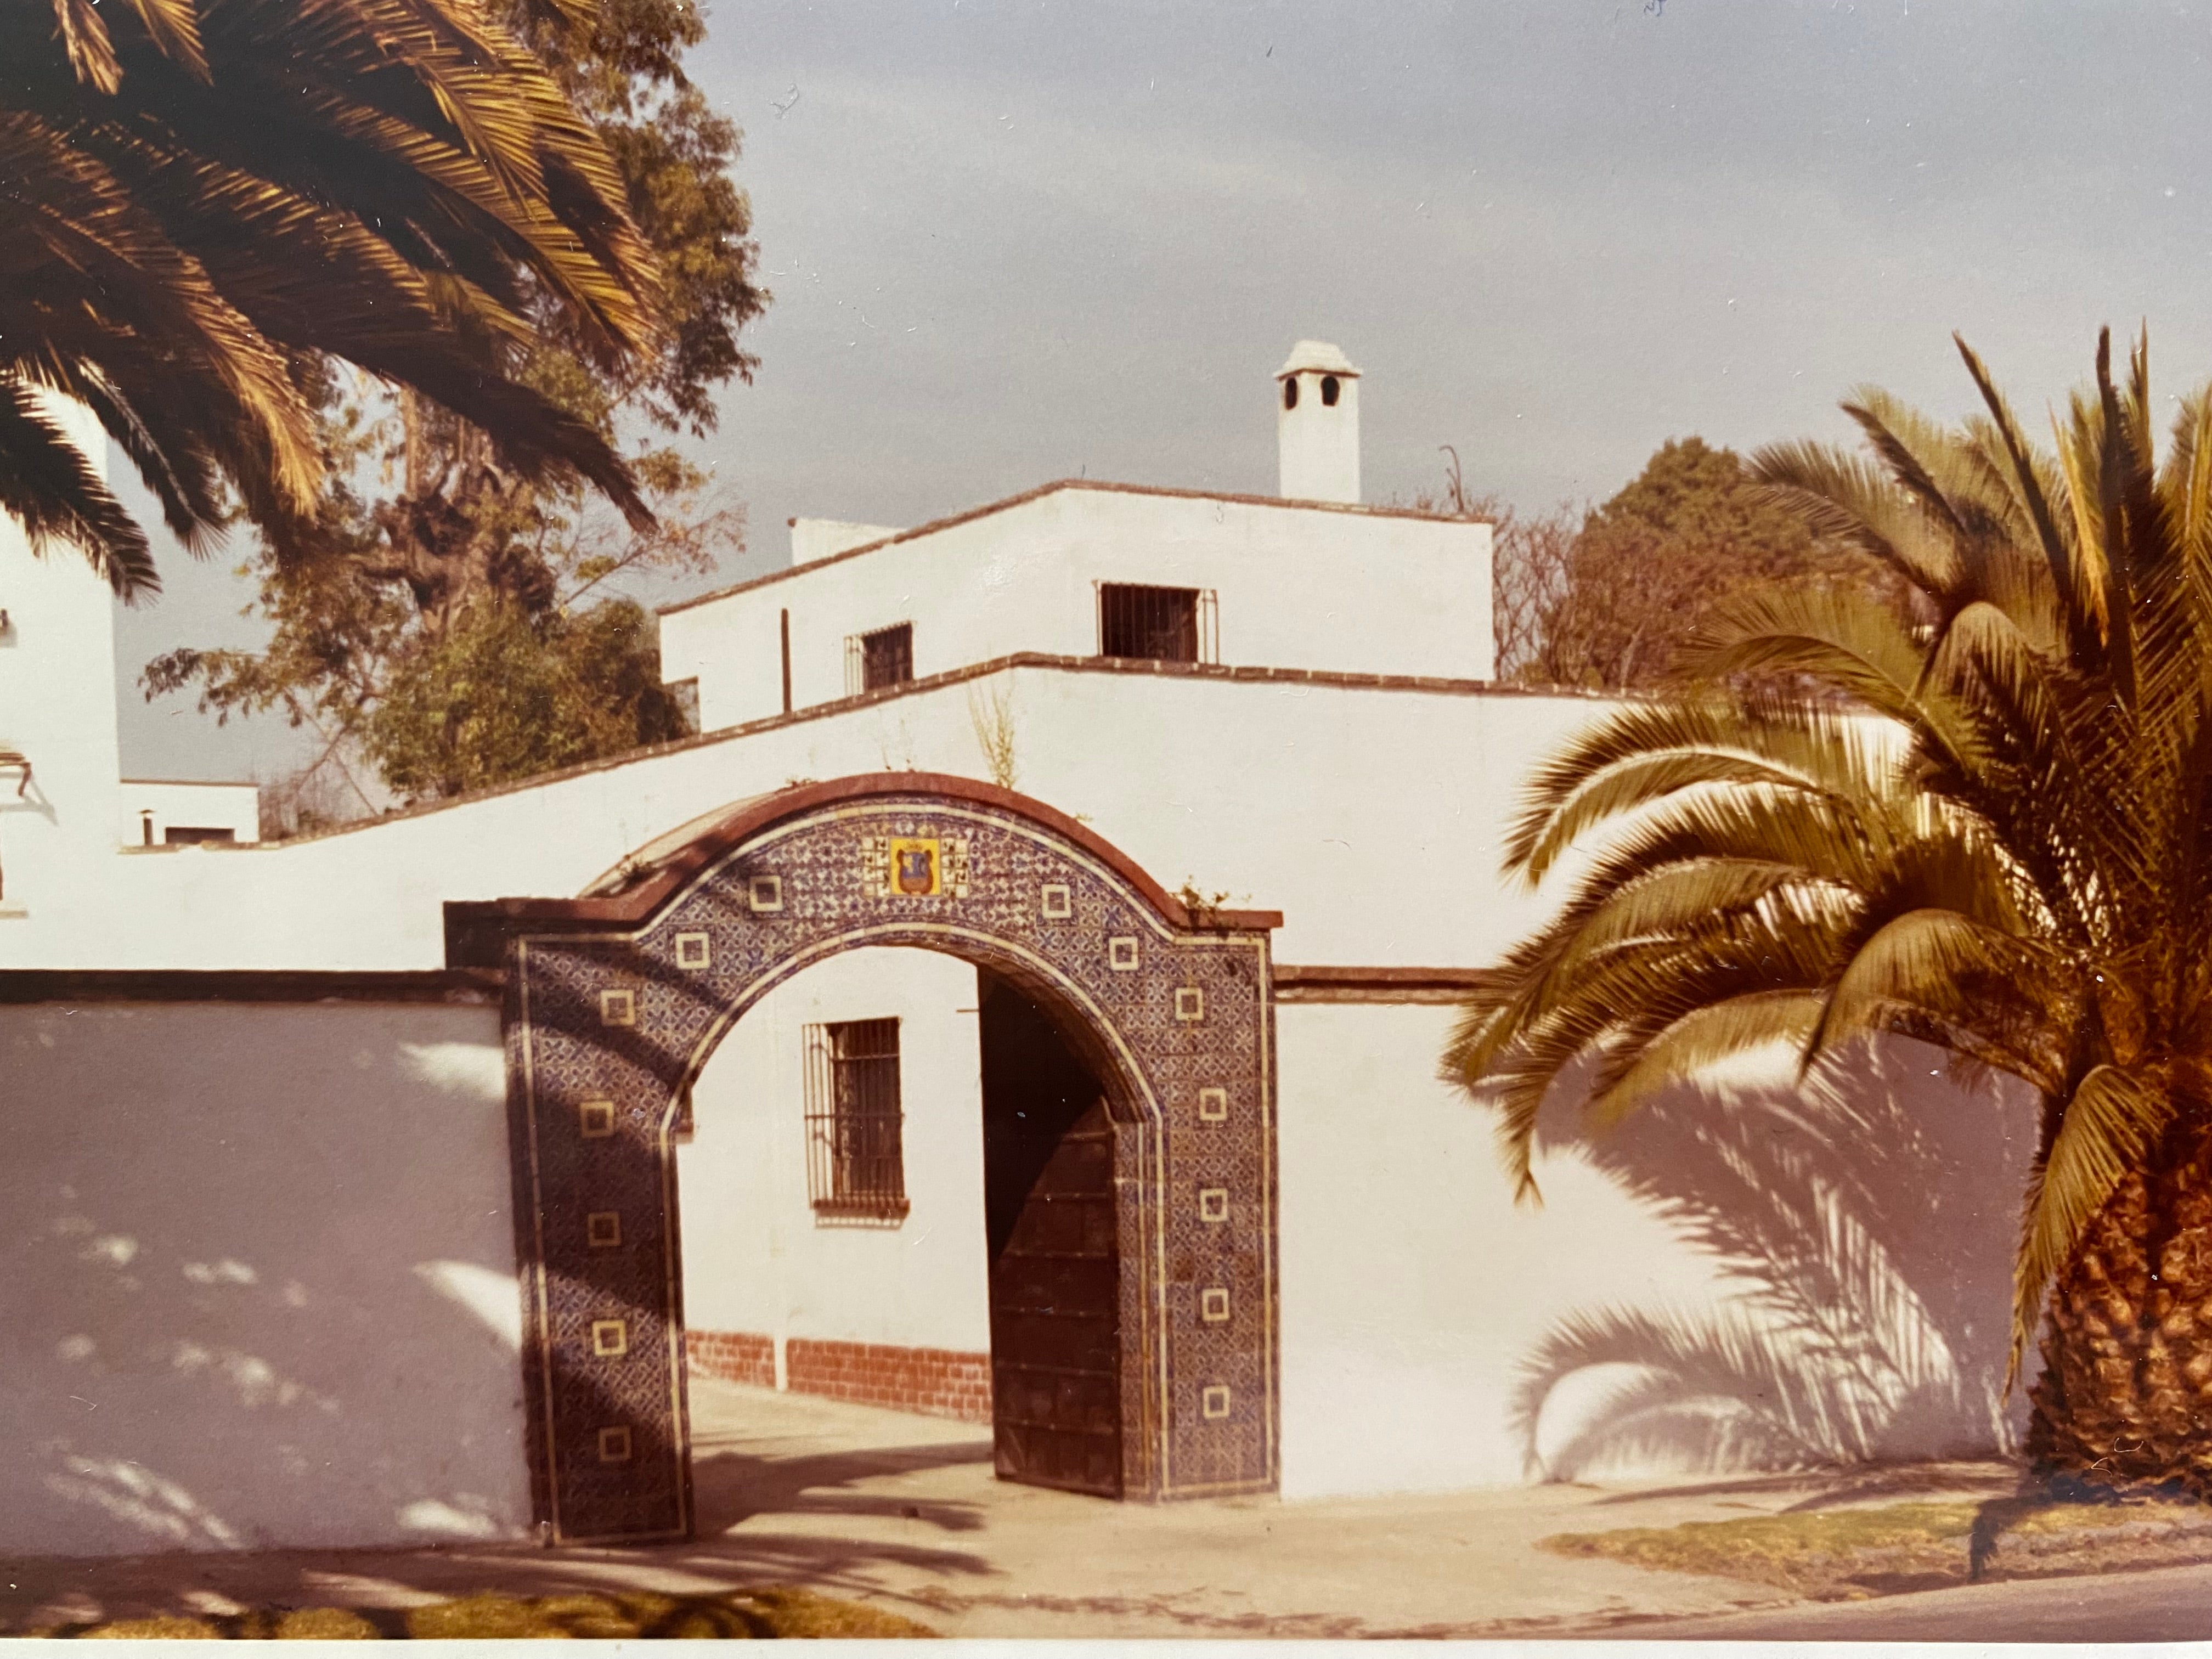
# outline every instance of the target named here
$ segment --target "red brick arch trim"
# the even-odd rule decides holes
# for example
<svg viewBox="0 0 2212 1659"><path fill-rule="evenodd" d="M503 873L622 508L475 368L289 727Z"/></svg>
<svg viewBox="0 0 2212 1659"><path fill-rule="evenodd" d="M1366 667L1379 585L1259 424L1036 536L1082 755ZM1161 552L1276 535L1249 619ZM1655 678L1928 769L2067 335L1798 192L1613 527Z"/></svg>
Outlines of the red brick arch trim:
<svg viewBox="0 0 2212 1659"><path fill-rule="evenodd" d="M1040 803L966 779L888 773L799 787L734 807L647 847L597 895L449 907L448 940L458 962L502 960L534 1492L539 1517L554 1541L684 1536L692 1525L674 1138L680 1100L732 1023L781 982L841 951L888 944L950 953L1013 979L1048 1009L1100 1080L1114 1127L1123 1496L1153 1499L1273 1490L1280 1468L1271 914L1187 908L1101 837ZM904 884L900 852L914 850L935 873L921 889Z"/></svg>

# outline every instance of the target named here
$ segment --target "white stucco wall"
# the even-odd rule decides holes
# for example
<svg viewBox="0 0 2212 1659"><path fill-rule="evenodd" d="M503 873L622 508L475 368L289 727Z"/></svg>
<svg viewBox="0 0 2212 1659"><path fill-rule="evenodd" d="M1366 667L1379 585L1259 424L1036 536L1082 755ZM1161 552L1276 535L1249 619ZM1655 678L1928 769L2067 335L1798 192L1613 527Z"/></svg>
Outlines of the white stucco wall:
<svg viewBox="0 0 2212 1659"><path fill-rule="evenodd" d="M95 891L114 861L118 762L111 588L74 548L55 544L36 556L16 520L0 514L0 609L8 617L0 633L0 747L27 757L33 771L27 787L17 770L0 769L0 966L24 947L28 915L42 906L54 922L71 909L82 926L82 895ZM106 436L83 406L54 400L52 411L104 476L107 453Z"/></svg>
<svg viewBox="0 0 2212 1659"><path fill-rule="evenodd" d="M5 1316L0 1320L0 1554L107 1554L196 1548L398 1543L520 1535L529 1522L502 1062L495 1007L88 1004L0 1007L0 1224L7 1236Z"/></svg>
<svg viewBox="0 0 2212 1659"><path fill-rule="evenodd" d="M314 840L149 857L108 853L84 882L0 933L0 966L431 968L443 963L442 901L574 893L652 837L714 809L801 780L908 768L987 777L973 714L981 701L1003 695L1013 713L1020 789L1084 820L1172 890L1183 883L1285 914L1275 954L1283 962L1486 966L1543 915L1550 899L1500 883L1497 859L1523 775L1565 734L1602 714L1605 704L1574 696L1430 693L1350 686L1031 668L878 702Z"/></svg>
<svg viewBox="0 0 2212 1659"><path fill-rule="evenodd" d="M1571 1157L1546 1161L1542 1207L1516 1206L1498 1158L1492 1118L1435 1079L1454 1011L1443 1006L1291 1006L1278 1008L1283 1371L1283 1487L1285 1498L1517 1484L1526 1474L1522 1447L1508 1430L1508 1403L1521 1359L1559 1316L1595 1303L1710 1304L1723 1282L1711 1267L1613 1185Z"/></svg>
<svg viewBox="0 0 2212 1659"><path fill-rule="evenodd" d="M1492 672L1490 526L1389 513L1149 493L1073 484L839 560L813 563L720 598L661 615L662 675L671 680L697 677L702 726L709 731L781 712L781 612L789 612L793 707L802 708L847 696L846 638L910 621L917 678L1025 650L1085 657L1099 651L1094 583L1104 581L1212 589L1218 596L1219 660L1230 664L1483 679Z"/></svg>
<svg viewBox="0 0 2212 1659"><path fill-rule="evenodd" d="M125 779L118 788L120 810L118 840L125 847L146 845L150 821L150 843L161 846L170 828L228 829L238 843L259 840L259 788L253 783Z"/></svg>
<svg viewBox="0 0 2212 1659"><path fill-rule="evenodd" d="M1577 1103L1565 1087L1547 1108L1539 1204L1517 1204L1498 1160L1493 1115L1436 1078L1455 1011L1447 1006L1288 1005L1278 1008L1285 1498L1511 1485L1535 1473L1510 1422L1512 1395L1542 1339L1569 1316L1619 1312L1651 1316L1697 1346L1698 1321L1750 1289L1574 1145ZM1865 1120L1856 1131L1887 1142L1819 1163L1844 1194L1829 1224L1857 1240L1853 1269L1917 1340L1928 1378L1882 1403L1893 1382L1871 1370L1844 1389L1875 1426L1871 1451L1893 1460L1990 1455L2004 1419L2016 1435L2024 1419L2024 1392L2002 1400L2014 1218L2034 1139L2033 1104L2020 1091L1963 1091L1944 1076L1937 1051L1900 1041L1863 1058L1846 1091ZM1800 1133L1809 1121L1791 1054L1745 1060L1720 1081L1650 1108L1604 1143L1668 1191L1698 1190L1665 1173L1683 1161L1687 1126L1779 1106L1755 1121L1762 1141ZM1630 1377L1626 1363L1580 1373L1555 1393L1540 1420L1538 1451L1547 1458ZM1698 1450L1652 1423L1635 1454L1607 1472L1649 1475L1701 1468ZM1714 1364L1715 1403L1728 1399L1726 1364ZM1844 1316L1838 1328L1889 1334ZM1804 1201L1802 1181L1789 1179L1788 1200Z"/></svg>
<svg viewBox="0 0 2212 1659"><path fill-rule="evenodd" d="M1709 1307L1718 1285L1711 1262L1574 1152L1547 1159L1543 1209L1515 1208L1497 1168L1487 1116L1434 1080L1449 1008L1290 1005L1280 1008L1285 1488L1290 1497L1504 1484L1526 1473L1504 1410L1520 1367L1553 1322L1578 1310ZM1286 911L1279 961L1382 965L1492 963L1554 900L1500 884L1497 856L1527 768L1604 705L1577 699L1039 669L1006 672L978 689L1012 699L1022 788L1085 818L1164 881ZM884 951L824 963L740 1024L700 1083L697 1140L681 1154L689 1317L696 1327L978 1350L988 1340L983 1257L972 971L928 955ZM108 966L430 967L441 961L440 900L577 890L632 847L710 808L796 780L905 767L982 775L968 685L959 685L759 732L312 842L108 859L106 880L79 911L106 921L43 935L63 961ZM903 1227L878 1233L815 1228L805 1204L797 1029L811 1020L885 1013L910 1020L909 1170L916 1208ZM2018 1193L2018 1134L2003 1157L1958 1156L1942 1178L1954 1210L1922 1223L1922 1253L1955 1254L1950 1324L2002 1319L2007 1219ZM301 1063L254 1037L251 1010L229 1011L186 1043L204 1092L240 1077L246 1105L288 1099ZM465 1515L465 1503L393 1479L345 1523L356 1538L423 1501ZM482 1172L437 1171L495 1191L484 1225L504 1229L505 1164L487 1072ZM376 1171L374 1123L314 1120L336 1164ZM383 1271L388 1293L421 1295L420 1261L483 1261L457 1247L403 1247ZM66 1099L111 1062L104 1048L51 1060L33 1097ZM1961 1411L1947 1406L1900 1428L1896 1447L1960 1450ZM58 1346L82 1334L50 1313L42 1411L68 1395ZM1909 1115L1978 1125L1932 1079ZM204 1212L180 1206L175 1224L227 1224L252 1207L221 1191ZM112 1144L143 1144L146 1127L108 1106ZM194 1493L222 1472L187 1462L176 1486ZM224 1501L241 1515L273 1504L243 1488ZM93 1242L129 1233L86 1207ZM97 1443L72 1441L52 1456L98 1459ZM477 1014L486 1066L492 1065L489 1012ZM205 1246L189 1261L254 1261ZM491 1270L511 1273L501 1230ZM68 1438L42 1419L38 1444ZM374 1464L384 1427L361 1442ZM410 1317L456 1318L434 1303Z"/></svg>
<svg viewBox="0 0 2212 1659"><path fill-rule="evenodd" d="M790 564L797 566L872 543L884 540L902 533L900 527L841 520L800 517L790 520Z"/></svg>
<svg viewBox="0 0 2212 1659"><path fill-rule="evenodd" d="M690 1328L985 1352L989 1340L975 969L957 958L919 950L863 949L829 959L779 987L737 1023L710 1060L694 1091L695 1139L678 1151L685 1316ZM894 1225L817 1219L810 1204L804 1121L803 1030L809 1024L898 1017L908 1216Z"/></svg>

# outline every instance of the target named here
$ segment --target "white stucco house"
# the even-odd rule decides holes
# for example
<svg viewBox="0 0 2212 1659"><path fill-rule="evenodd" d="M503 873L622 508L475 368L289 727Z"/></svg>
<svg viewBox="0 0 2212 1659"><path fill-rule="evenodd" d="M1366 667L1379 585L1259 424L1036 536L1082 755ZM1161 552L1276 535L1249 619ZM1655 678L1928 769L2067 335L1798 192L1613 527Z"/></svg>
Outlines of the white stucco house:
<svg viewBox="0 0 2212 1659"><path fill-rule="evenodd" d="M695 694L701 735L629 757L296 840L258 842L250 788L118 781L109 595L70 556L37 558L0 522L0 1183L13 1310L0 1324L0 1553L377 1542L447 1535L652 1536L690 1528L684 1378L701 1373L996 1423L1002 1474L1115 1497L1376 1493L1515 1483L1540 1473L1522 1382L1561 1320L1596 1307L1693 1321L1731 1295L1730 1271L1688 1237L1676 1200L1566 1146L1547 1157L1541 1209L1513 1205L1483 1111L1436 1079L1456 995L1543 915L1547 898L1503 883L1498 854L1521 779L1602 702L1493 683L1491 527L1360 502L1358 369L1335 347L1302 341L1273 379L1282 470L1273 497L1065 480L913 529L796 520L790 568L663 611L663 674ZM1949 1412L1922 1412L1915 1444L1952 1450L2002 1435L1962 1322ZM1610 1398L1601 1377L1556 1406L1562 1423ZM2003 1233L2004 1170L1976 1198ZM1915 1099L1956 1100L1919 1066Z"/></svg>

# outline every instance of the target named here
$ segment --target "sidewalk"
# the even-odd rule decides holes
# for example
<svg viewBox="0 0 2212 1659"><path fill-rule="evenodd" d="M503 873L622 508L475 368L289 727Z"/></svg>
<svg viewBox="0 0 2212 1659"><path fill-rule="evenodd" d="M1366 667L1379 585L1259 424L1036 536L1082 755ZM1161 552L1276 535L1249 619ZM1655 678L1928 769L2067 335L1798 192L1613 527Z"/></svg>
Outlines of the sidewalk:
<svg viewBox="0 0 2212 1659"><path fill-rule="evenodd" d="M1465 1494L1285 1504L1253 1498L1148 1508L1000 1483L992 1476L988 1436L966 1425L702 1380L692 1384L699 1538L693 1543L623 1550L458 1544L400 1551L304 1552L7 1562L0 1577L0 1632L61 1620L271 1605L407 1606L487 1589L527 1595L595 1587L694 1592L787 1583L876 1604L957 1637L1459 1637L1601 1634L1626 1621L1713 1615L1791 1606L1792 1598L1761 1585L1557 1557L1533 1547L1546 1534L1730 1517L1782 1509L1807 1497L1808 1482L1771 1478L1613 1491L1555 1486ZM1939 1472L1918 1477L1914 1491L1943 1490ZM1956 1471L1952 1488L1971 1487L1973 1471ZM1868 1499L1894 1500L1894 1482Z"/></svg>

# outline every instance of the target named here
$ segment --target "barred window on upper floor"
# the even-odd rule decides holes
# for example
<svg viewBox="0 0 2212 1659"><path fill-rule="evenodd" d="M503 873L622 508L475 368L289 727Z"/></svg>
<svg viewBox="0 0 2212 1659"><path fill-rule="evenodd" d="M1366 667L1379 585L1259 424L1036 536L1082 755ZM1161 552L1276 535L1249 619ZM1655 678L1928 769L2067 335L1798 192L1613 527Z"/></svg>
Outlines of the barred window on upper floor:
<svg viewBox="0 0 2212 1659"><path fill-rule="evenodd" d="M909 682L914 678L912 623L903 623L849 637L847 641L847 694L858 695Z"/></svg>
<svg viewBox="0 0 2212 1659"><path fill-rule="evenodd" d="M1218 662L1218 605L1214 591L1100 581L1096 586L1100 655L1107 658L1191 663Z"/></svg>

